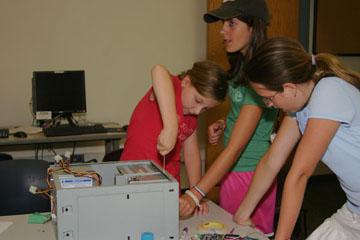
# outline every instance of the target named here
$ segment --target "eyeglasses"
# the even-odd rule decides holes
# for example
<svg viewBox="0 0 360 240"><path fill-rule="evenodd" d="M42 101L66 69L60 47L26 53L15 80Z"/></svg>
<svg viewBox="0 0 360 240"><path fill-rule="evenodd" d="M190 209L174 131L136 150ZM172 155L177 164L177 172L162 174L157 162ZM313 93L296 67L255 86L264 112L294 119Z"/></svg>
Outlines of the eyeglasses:
<svg viewBox="0 0 360 240"><path fill-rule="evenodd" d="M273 96L269 97L262 97L263 100L266 105L270 105L270 103L273 103L273 100L275 97L279 92L277 91Z"/></svg>

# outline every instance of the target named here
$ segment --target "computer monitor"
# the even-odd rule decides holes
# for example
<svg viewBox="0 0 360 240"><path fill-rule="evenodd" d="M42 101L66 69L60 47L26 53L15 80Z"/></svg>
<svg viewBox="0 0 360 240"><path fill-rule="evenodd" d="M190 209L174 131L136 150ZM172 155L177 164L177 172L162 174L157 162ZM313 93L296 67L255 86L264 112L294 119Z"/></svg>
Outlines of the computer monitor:
<svg viewBox="0 0 360 240"><path fill-rule="evenodd" d="M85 72L82 70L77 70L75 71L37 71L33 72L32 87L32 92L33 112L37 115L41 113L51 115L51 118L62 114L64 117L68 117L72 115L72 113L86 113L85 77Z"/></svg>

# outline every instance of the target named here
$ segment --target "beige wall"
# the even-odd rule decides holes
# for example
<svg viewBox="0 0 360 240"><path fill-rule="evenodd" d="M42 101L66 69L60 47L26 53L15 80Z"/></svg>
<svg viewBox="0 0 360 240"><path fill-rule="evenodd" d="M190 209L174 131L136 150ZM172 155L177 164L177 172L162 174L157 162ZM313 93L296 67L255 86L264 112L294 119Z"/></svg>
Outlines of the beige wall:
<svg viewBox="0 0 360 240"><path fill-rule="evenodd" d="M28 125L32 123L32 116L29 109L29 104L31 97L31 80L33 71L46 70L77 70L84 69L86 74L87 120L94 121L115 121L125 124L129 121L132 111L139 100L150 87L150 67L155 64L164 64L175 74L190 67L194 61L206 59L206 26L202 19L202 15L206 10L206 0L200 0L63 0L59 1L47 0L0 0L0 79L1 83L0 106L1 117L0 126L13 125Z"/></svg>

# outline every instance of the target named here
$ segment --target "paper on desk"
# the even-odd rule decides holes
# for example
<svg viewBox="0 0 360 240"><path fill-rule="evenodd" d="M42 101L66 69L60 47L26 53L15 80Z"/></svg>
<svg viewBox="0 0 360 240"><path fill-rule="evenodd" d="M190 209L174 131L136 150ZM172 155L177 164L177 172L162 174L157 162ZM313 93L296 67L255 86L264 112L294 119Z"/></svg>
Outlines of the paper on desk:
<svg viewBox="0 0 360 240"><path fill-rule="evenodd" d="M22 131L26 133L27 134L34 134L42 132L42 128L41 127L29 126L16 126L18 127L10 128L9 131L10 134L14 134L15 132Z"/></svg>
<svg viewBox="0 0 360 240"><path fill-rule="evenodd" d="M12 225L12 222L0 222L0 234L5 231L8 227Z"/></svg>
<svg viewBox="0 0 360 240"><path fill-rule="evenodd" d="M120 132L125 131L122 128L121 124L114 122L109 122L107 123L101 123L105 129L109 132Z"/></svg>
<svg viewBox="0 0 360 240"><path fill-rule="evenodd" d="M103 122L105 123L100 123L106 128L120 128L123 126L119 123L115 122Z"/></svg>

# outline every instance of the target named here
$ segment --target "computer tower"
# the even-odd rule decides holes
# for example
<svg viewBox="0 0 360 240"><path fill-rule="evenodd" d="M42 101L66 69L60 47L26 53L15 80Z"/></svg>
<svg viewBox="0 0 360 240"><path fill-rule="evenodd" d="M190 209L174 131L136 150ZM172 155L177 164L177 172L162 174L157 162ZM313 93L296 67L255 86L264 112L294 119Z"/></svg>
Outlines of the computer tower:
<svg viewBox="0 0 360 240"><path fill-rule="evenodd" d="M143 232L152 232L155 239L178 239L179 229L178 203L179 195L179 184L170 174L150 160L134 161L72 164L70 168L72 172L97 172L102 178L101 186L93 179L82 176L76 176L60 171L51 173L51 179L53 186L51 194L54 200L52 206L53 223L56 236L58 240L88 240L109 239L139 240Z"/></svg>

